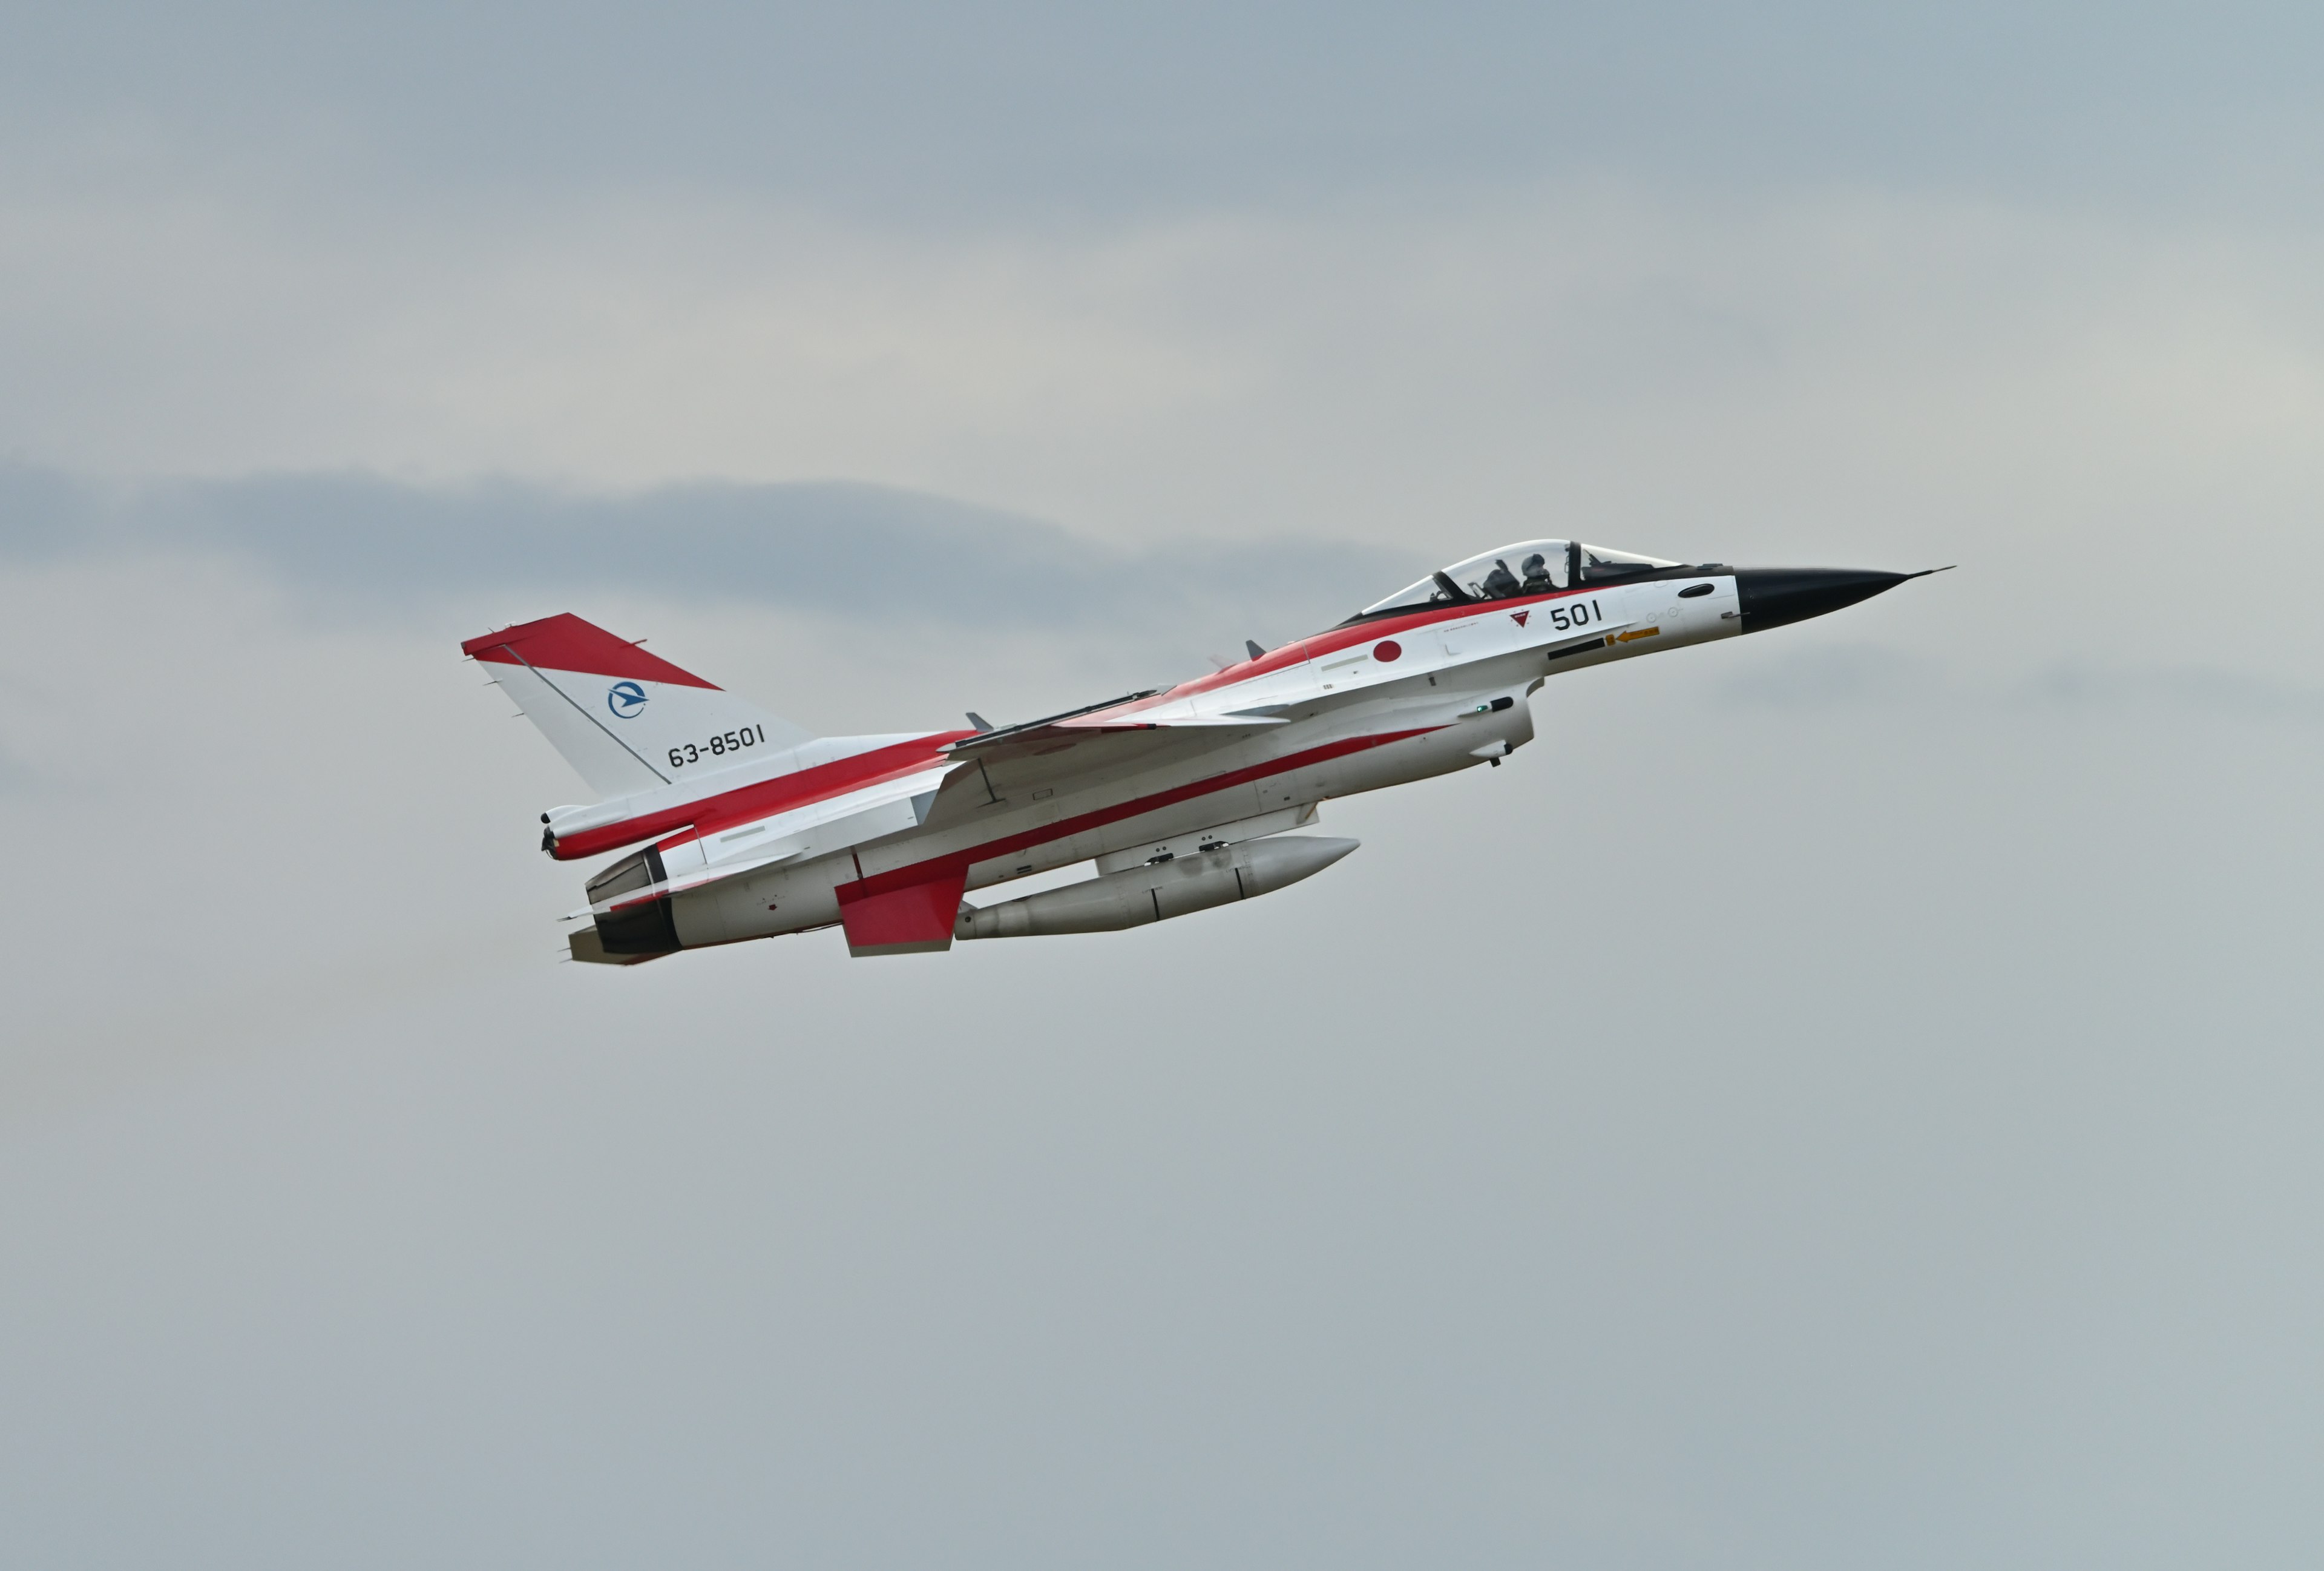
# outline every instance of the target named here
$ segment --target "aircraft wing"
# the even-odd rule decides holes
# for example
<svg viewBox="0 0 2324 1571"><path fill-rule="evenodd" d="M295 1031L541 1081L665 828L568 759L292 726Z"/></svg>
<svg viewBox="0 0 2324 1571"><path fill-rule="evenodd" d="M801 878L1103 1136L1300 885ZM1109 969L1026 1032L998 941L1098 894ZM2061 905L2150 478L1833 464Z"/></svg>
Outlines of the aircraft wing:
<svg viewBox="0 0 2324 1571"><path fill-rule="evenodd" d="M1148 711L1109 712L1157 695L1149 690L1038 720L988 731L950 744L945 752L958 762L945 780L923 823L939 829L1003 801L1031 799L1109 774L1135 772L1173 753L1194 752L1218 743L1217 727L1263 726L1284 723L1277 716L1160 716Z"/></svg>
<svg viewBox="0 0 2324 1571"><path fill-rule="evenodd" d="M1279 712L1288 706L1230 712L1197 712L1192 701L1183 700L1159 707L1127 707L1158 696L1163 689L1148 689L1028 722L991 729L948 744L945 751L953 757L990 759L1054 751L1057 743L1099 734L1200 726L1268 726L1286 723Z"/></svg>

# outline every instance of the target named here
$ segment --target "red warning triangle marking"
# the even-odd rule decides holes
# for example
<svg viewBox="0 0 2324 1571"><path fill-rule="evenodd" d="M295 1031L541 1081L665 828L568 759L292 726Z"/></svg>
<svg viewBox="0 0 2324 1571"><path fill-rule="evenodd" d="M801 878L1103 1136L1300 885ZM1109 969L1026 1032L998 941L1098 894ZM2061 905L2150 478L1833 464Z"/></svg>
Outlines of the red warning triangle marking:
<svg viewBox="0 0 2324 1571"><path fill-rule="evenodd" d="M1529 610L1511 614L1512 619L1521 627L1526 624L1530 614Z"/></svg>

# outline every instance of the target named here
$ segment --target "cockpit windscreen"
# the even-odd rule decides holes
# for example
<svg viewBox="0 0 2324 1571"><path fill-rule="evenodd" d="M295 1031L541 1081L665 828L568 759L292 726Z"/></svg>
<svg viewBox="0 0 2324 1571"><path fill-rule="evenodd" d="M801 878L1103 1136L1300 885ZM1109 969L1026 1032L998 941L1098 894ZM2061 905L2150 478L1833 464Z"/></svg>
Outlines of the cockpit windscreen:
<svg viewBox="0 0 2324 1571"><path fill-rule="evenodd" d="M1539 594L1611 580L1680 564L1574 541L1539 539L1503 547L1452 565L1366 607L1360 615Z"/></svg>
<svg viewBox="0 0 2324 1571"><path fill-rule="evenodd" d="M1681 566L1676 562L1584 544L1580 547L1580 581L1586 584L1609 581L1655 569Z"/></svg>

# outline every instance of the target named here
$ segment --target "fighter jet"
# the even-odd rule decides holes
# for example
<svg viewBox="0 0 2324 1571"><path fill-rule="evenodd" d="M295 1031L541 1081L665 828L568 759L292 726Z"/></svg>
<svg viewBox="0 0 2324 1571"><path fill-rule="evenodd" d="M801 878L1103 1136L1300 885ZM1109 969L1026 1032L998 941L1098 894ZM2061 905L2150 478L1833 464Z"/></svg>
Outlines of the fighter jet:
<svg viewBox="0 0 2324 1571"><path fill-rule="evenodd" d="M1015 724L932 732L819 738L569 613L505 628L462 644L603 799L543 812L541 849L564 862L637 847L590 877L568 950L579 961L628 966L682 950L838 927L854 956L945 951L956 940L1102 932L1138 927L1267 894L1314 875L1358 847L1357 840L1306 835L1326 800L1501 762L1534 737L1529 698L1552 676L1791 624L1868 599L1922 573L1689 565L1566 541L1534 539L1433 571L1328 629L1194 679ZM971 904L964 894L1091 862L1093 876L1015 898Z"/></svg>

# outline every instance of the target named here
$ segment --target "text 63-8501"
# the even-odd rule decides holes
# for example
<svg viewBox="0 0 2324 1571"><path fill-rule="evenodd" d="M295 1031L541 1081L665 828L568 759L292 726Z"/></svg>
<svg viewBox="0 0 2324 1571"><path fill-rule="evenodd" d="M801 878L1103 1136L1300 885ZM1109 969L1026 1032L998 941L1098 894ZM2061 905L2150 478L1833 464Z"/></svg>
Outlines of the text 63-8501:
<svg viewBox="0 0 2324 1571"><path fill-rule="evenodd" d="M720 757L763 744L765 740L763 725L743 727L713 735L702 744L690 743L670 748L668 754L670 766L675 770L697 762L706 757Z"/></svg>

